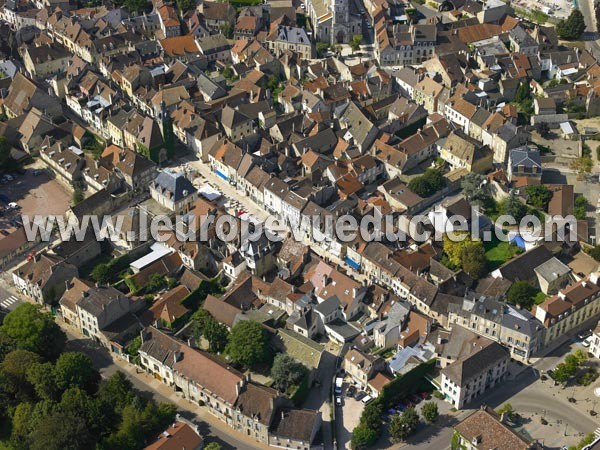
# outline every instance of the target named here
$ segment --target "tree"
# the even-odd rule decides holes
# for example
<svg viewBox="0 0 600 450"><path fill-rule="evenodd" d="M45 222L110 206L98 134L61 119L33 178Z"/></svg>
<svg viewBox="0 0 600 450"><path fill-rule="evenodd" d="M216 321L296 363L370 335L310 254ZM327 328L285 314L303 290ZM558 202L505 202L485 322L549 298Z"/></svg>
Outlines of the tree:
<svg viewBox="0 0 600 450"><path fill-rule="evenodd" d="M580 10L576 8L572 10L572 11L568 18L562 20L557 24L556 29L558 35L561 39L570 40L574 40L579 38L584 32L586 27L584 17Z"/></svg>
<svg viewBox="0 0 600 450"><path fill-rule="evenodd" d="M113 275L113 271L108 264L97 264L92 271L92 279L98 283L107 284L111 279Z"/></svg>
<svg viewBox="0 0 600 450"><path fill-rule="evenodd" d="M76 387L91 392L96 390L99 379L99 374L93 366L91 359L85 354L77 352L62 353L56 362L54 369L54 377L57 388L64 391L69 388Z"/></svg>
<svg viewBox="0 0 600 450"><path fill-rule="evenodd" d="M520 222L527 213L527 207L522 203L519 200L513 192L511 194L502 205L501 208L503 214L513 217L517 223Z"/></svg>
<svg viewBox="0 0 600 450"><path fill-rule="evenodd" d="M531 101L531 96L530 85L528 81L523 81L525 82L520 82L515 95L515 102L521 104L524 102Z"/></svg>
<svg viewBox="0 0 600 450"><path fill-rule="evenodd" d="M177 0L176 2L179 9L182 13L184 13L195 8L196 4L195 0Z"/></svg>
<svg viewBox="0 0 600 450"><path fill-rule="evenodd" d="M454 266L464 268L465 257L466 258L473 256L477 257L477 260L472 263L467 262L469 269L476 273L482 270L485 270L485 250L481 241L477 240L472 240L470 236L465 232L455 232L453 234L457 237L457 241L452 239L448 233L443 236L443 245L444 253L448 256L449 260Z"/></svg>
<svg viewBox="0 0 600 450"><path fill-rule="evenodd" d="M445 180L442 173L439 169L428 168L423 175L414 178L409 182L408 187L411 191L424 198L427 198L445 186Z"/></svg>
<svg viewBox="0 0 600 450"><path fill-rule="evenodd" d="M57 390L54 375L54 365L50 362L45 363L35 363L29 366L26 373L27 381L33 386L38 397L42 399L53 400L57 397Z"/></svg>
<svg viewBox="0 0 600 450"><path fill-rule="evenodd" d="M564 363L560 363L562 364L558 364L554 370L553 375L554 380L560 383L564 383L571 377L575 374L576 368L569 366Z"/></svg>
<svg viewBox="0 0 600 450"><path fill-rule="evenodd" d="M576 219L581 220L585 220L586 218L588 203L586 198L582 195L580 195L576 199L575 198L573 215L574 215Z"/></svg>
<svg viewBox="0 0 600 450"><path fill-rule="evenodd" d="M270 355L270 351L266 332L260 323L249 320L239 321L232 329L229 343L226 351L232 359L247 368L252 367L258 364L268 362Z"/></svg>
<svg viewBox="0 0 600 450"><path fill-rule="evenodd" d="M533 299L537 293L537 291L535 288L525 281L515 281L510 287L507 292L507 298L508 302L512 304L517 305L524 309L530 309L534 303Z"/></svg>
<svg viewBox="0 0 600 450"><path fill-rule="evenodd" d="M316 47L317 55L322 58L329 49L330 45L329 43L321 42L317 42Z"/></svg>
<svg viewBox="0 0 600 450"><path fill-rule="evenodd" d="M289 355L280 353L275 356L271 370L271 377L273 380L273 386L280 391L285 393L292 387L298 385L304 378L308 372L307 368Z"/></svg>
<svg viewBox="0 0 600 450"><path fill-rule="evenodd" d="M364 449L369 447L373 445L376 441L378 436L378 432L374 429L370 428L364 424L360 424L356 427L355 427L352 433L351 444L352 449Z"/></svg>
<svg viewBox="0 0 600 450"><path fill-rule="evenodd" d="M552 192L547 188L543 185L531 185L526 187L525 192L527 196L528 202L535 207L541 210L546 211L549 203L553 196Z"/></svg>
<svg viewBox="0 0 600 450"><path fill-rule="evenodd" d="M14 162L11 156L11 147L7 141L5 136L0 136L0 173L8 171L12 169Z"/></svg>
<svg viewBox="0 0 600 450"><path fill-rule="evenodd" d="M222 450L222 446L219 443L215 442L211 442L204 447L204 450Z"/></svg>
<svg viewBox="0 0 600 450"><path fill-rule="evenodd" d="M354 35L351 40L349 44L353 52L354 52L358 51L363 40L363 39L362 35Z"/></svg>
<svg viewBox="0 0 600 450"><path fill-rule="evenodd" d="M400 415L394 415L390 421L389 432L393 442L401 442L414 433L418 424L419 420L418 414L414 408L408 408Z"/></svg>
<svg viewBox="0 0 600 450"><path fill-rule="evenodd" d="M496 412L500 415L504 414L509 420L512 420L515 416L516 414L513 409L511 404L510 403L506 403L500 407Z"/></svg>
<svg viewBox="0 0 600 450"><path fill-rule="evenodd" d="M461 258L461 265L463 270L474 279L477 280L483 277L487 272L487 261L484 247L482 241L476 241L462 249Z"/></svg>
<svg viewBox="0 0 600 450"><path fill-rule="evenodd" d="M36 353L46 359L54 360L62 351L66 342L66 337L64 333L56 323L50 314L42 312L40 305L35 305L26 303L19 306L8 314L5 318L0 330L0 334L5 336L18 348L28 350Z"/></svg>
<svg viewBox="0 0 600 450"><path fill-rule="evenodd" d="M85 199L84 194L82 189L78 187L76 187L73 192L72 199L73 206L74 205L76 205L80 203Z"/></svg>
<svg viewBox="0 0 600 450"><path fill-rule="evenodd" d="M232 25L228 22L220 26L220 32L228 39L232 39L233 37L233 29Z"/></svg>
<svg viewBox="0 0 600 450"><path fill-rule="evenodd" d="M421 413L423 417L427 422L432 423L436 421L439 416L438 405L434 402L425 402L421 410Z"/></svg>
<svg viewBox="0 0 600 450"><path fill-rule="evenodd" d="M33 429L30 435L31 443L29 448L32 450L47 450L52 449L75 450L94 447L94 442L83 416L73 416L59 411L43 418Z"/></svg>
<svg viewBox="0 0 600 450"><path fill-rule="evenodd" d="M366 426L371 429L378 430L380 429L382 422L383 406L379 400L375 400L366 406L361 414L360 423Z"/></svg>
<svg viewBox="0 0 600 450"><path fill-rule="evenodd" d="M591 248L585 251L591 256L591 257L600 262L600 245L598 245L596 246Z"/></svg>
<svg viewBox="0 0 600 450"><path fill-rule="evenodd" d="M211 316L209 321L207 322L203 332L204 337L206 338L209 344L209 351L216 353L222 352L226 348L229 336L229 333L226 327L218 322Z"/></svg>
<svg viewBox="0 0 600 450"><path fill-rule="evenodd" d="M550 128L548 123L546 122L541 122L536 125L536 127L537 131L541 137L545 139L549 137L550 132Z"/></svg>
<svg viewBox="0 0 600 450"><path fill-rule="evenodd" d="M469 201L477 203L481 205L487 203L491 197L487 193L484 185L485 177L482 175L475 172L470 172L461 179L461 187L466 197Z"/></svg>
<svg viewBox="0 0 600 450"><path fill-rule="evenodd" d="M578 173L579 179L584 177L591 172L593 167L593 163L590 157L583 156L574 160L571 164L570 168L574 170Z"/></svg>

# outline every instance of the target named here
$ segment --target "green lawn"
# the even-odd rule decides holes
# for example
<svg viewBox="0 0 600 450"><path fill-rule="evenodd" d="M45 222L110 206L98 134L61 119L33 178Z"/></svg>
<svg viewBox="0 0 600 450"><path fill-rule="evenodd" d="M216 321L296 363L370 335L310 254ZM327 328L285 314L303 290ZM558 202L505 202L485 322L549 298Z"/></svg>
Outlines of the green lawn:
<svg viewBox="0 0 600 450"><path fill-rule="evenodd" d="M505 241L501 241L495 238L491 241L485 242L484 245L486 251L485 255L488 262L489 271L492 271L501 266L505 262L514 257L520 251L518 247Z"/></svg>

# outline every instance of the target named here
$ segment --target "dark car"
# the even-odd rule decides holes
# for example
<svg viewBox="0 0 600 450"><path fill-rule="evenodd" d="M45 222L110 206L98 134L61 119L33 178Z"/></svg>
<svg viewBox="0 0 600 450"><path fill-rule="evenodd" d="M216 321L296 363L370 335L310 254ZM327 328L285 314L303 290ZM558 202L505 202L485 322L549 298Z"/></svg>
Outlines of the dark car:
<svg viewBox="0 0 600 450"><path fill-rule="evenodd" d="M359 401L366 396L366 393L362 391L359 391L355 393L354 398L355 400Z"/></svg>
<svg viewBox="0 0 600 450"><path fill-rule="evenodd" d="M579 341L582 341L588 338L592 335L592 331L591 330L587 330L578 334L577 337Z"/></svg>

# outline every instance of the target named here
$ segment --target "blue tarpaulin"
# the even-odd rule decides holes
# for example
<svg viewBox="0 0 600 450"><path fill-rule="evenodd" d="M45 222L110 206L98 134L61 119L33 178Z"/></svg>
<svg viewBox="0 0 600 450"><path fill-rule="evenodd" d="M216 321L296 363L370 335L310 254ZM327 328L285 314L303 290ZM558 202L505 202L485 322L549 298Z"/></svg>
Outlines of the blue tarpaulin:
<svg viewBox="0 0 600 450"><path fill-rule="evenodd" d="M510 243L524 249L526 248L526 245L524 240L521 235L517 235L511 239Z"/></svg>
<svg viewBox="0 0 600 450"><path fill-rule="evenodd" d="M217 168L216 173L217 175L223 179L227 181L229 181L229 177L225 174L219 170Z"/></svg>
<svg viewBox="0 0 600 450"><path fill-rule="evenodd" d="M346 263L352 268L356 270L359 270L360 268L360 264L357 263L348 257L346 257L345 260Z"/></svg>

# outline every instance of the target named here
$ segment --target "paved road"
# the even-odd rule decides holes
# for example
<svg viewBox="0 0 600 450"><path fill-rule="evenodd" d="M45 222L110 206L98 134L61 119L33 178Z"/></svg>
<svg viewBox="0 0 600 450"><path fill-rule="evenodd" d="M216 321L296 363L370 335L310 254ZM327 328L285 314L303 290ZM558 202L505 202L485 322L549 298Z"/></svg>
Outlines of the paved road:
<svg viewBox="0 0 600 450"><path fill-rule="evenodd" d="M0 287L0 311L4 312L8 312L13 310L21 304L24 302L19 299L14 295L10 292Z"/></svg>

